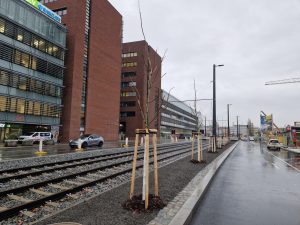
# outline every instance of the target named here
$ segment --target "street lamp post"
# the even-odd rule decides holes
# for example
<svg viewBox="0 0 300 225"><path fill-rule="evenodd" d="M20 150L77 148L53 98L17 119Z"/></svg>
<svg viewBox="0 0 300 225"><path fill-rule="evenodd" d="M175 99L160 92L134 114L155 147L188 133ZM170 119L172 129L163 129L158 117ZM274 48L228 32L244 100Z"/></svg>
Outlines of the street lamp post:
<svg viewBox="0 0 300 225"><path fill-rule="evenodd" d="M206 115L205 118L205 136L207 136L206 125Z"/></svg>
<svg viewBox="0 0 300 225"><path fill-rule="evenodd" d="M238 121L239 116L237 116L237 137L239 140L239 119Z"/></svg>
<svg viewBox="0 0 300 225"><path fill-rule="evenodd" d="M227 119L228 133L228 137L230 137L230 127L229 114L229 106L233 104L227 104Z"/></svg>
<svg viewBox="0 0 300 225"><path fill-rule="evenodd" d="M216 137L216 67L220 67L225 65L220 64L222 65L217 65L213 64L213 136Z"/></svg>

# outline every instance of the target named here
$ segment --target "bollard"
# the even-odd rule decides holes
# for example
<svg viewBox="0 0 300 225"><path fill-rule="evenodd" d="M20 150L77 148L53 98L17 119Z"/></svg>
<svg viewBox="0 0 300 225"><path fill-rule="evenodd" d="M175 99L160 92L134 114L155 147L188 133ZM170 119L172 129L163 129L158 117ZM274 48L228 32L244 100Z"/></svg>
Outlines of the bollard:
<svg viewBox="0 0 300 225"><path fill-rule="evenodd" d="M42 152L42 147L43 143L42 139L40 139L39 144L39 152Z"/></svg>
<svg viewBox="0 0 300 225"><path fill-rule="evenodd" d="M175 140L175 142L178 142L178 139L176 135Z"/></svg>
<svg viewBox="0 0 300 225"><path fill-rule="evenodd" d="M124 147L127 148L128 146L128 137L126 137L125 142L125 143Z"/></svg>
<svg viewBox="0 0 300 225"><path fill-rule="evenodd" d="M75 151L82 151L83 150L82 147L82 141L80 137L78 140L77 150L76 148Z"/></svg>
<svg viewBox="0 0 300 225"><path fill-rule="evenodd" d="M35 151L35 154L40 156L45 155L48 153L44 151L43 150L43 140L41 137L39 140L39 149L36 153Z"/></svg>

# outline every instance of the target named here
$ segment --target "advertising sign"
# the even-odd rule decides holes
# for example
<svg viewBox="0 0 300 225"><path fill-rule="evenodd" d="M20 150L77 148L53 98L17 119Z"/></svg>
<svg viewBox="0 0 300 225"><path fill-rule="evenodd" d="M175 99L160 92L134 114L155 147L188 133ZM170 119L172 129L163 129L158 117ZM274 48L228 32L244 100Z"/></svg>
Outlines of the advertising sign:
<svg viewBox="0 0 300 225"><path fill-rule="evenodd" d="M261 130L266 130L267 129L266 118L264 115L260 115L260 120Z"/></svg>
<svg viewBox="0 0 300 225"><path fill-rule="evenodd" d="M26 0L26 2L27 2L44 13L45 14L47 15L58 22L61 23L61 17L57 14L55 13L51 10L47 8L47 7L40 3L39 2L38 0Z"/></svg>

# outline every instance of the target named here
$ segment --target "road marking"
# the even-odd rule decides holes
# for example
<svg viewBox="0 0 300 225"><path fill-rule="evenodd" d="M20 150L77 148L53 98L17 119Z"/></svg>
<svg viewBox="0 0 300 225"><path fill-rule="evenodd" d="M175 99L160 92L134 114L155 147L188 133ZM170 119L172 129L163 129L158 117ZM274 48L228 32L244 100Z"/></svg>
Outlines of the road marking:
<svg viewBox="0 0 300 225"><path fill-rule="evenodd" d="M296 170L296 171L300 172L300 170L297 168L288 163L284 160L280 158L272 153L268 151L264 150L265 151L269 154L273 156L282 162L286 164Z"/></svg>
<svg viewBox="0 0 300 225"><path fill-rule="evenodd" d="M271 164L276 168L279 169L279 167L274 163Z"/></svg>

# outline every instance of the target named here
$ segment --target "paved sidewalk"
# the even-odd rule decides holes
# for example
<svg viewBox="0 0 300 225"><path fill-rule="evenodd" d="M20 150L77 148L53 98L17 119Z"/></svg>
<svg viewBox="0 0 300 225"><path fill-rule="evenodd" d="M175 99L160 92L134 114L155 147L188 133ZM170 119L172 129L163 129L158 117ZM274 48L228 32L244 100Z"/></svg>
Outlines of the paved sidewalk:
<svg viewBox="0 0 300 225"><path fill-rule="evenodd" d="M291 152L300 154L300 148L292 147L282 147L283 150L290 151Z"/></svg>

